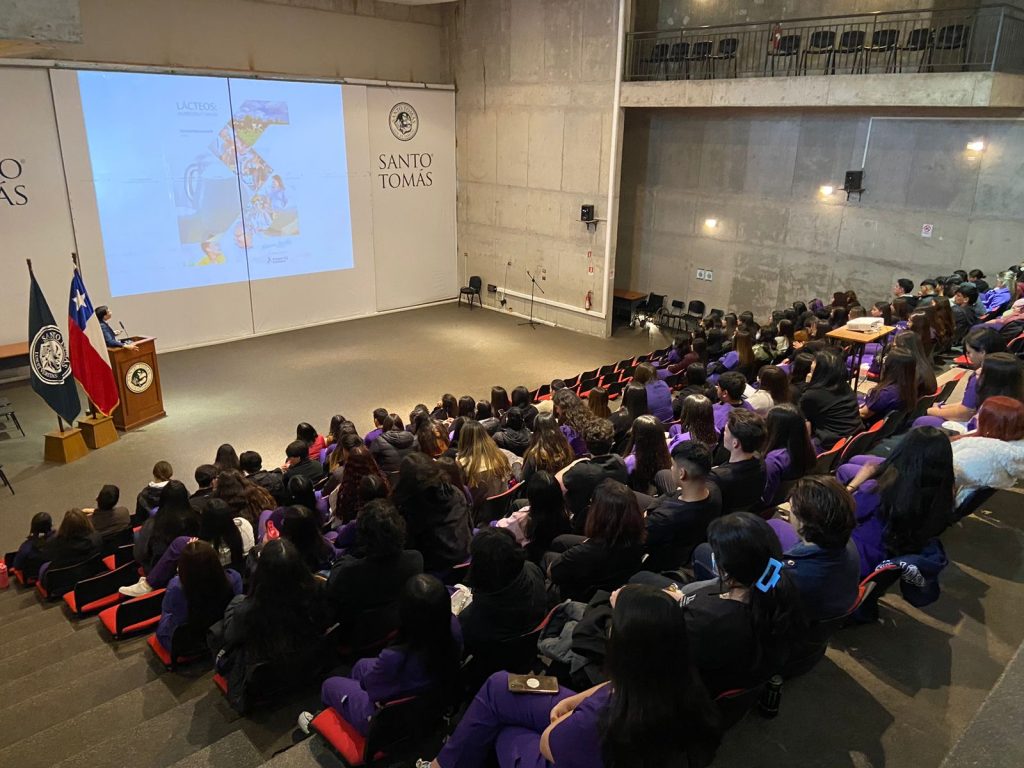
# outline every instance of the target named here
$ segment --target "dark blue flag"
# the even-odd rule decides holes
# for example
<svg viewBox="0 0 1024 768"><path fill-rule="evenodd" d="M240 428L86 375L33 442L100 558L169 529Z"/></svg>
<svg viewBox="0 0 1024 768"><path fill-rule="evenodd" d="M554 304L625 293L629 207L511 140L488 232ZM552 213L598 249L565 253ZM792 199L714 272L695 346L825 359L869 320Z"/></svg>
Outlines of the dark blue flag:
<svg viewBox="0 0 1024 768"><path fill-rule="evenodd" d="M30 269L31 280L28 329L31 382L32 387L58 415L71 425L81 410L79 397L72 371L65 333L56 323L39 285Z"/></svg>

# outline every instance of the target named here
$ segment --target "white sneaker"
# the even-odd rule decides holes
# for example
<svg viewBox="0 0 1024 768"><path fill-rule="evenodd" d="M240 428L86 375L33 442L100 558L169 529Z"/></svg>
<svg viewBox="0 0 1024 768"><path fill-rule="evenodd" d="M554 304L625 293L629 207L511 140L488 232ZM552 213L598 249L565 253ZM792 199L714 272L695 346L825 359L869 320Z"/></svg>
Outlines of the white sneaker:
<svg viewBox="0 0 1024 768"><path fill-rule="evenodd" d="M128 597L139 597L153 591L153 587L150 585L145 577L141 577L139 581L136 584L119 588L120 593Z"/></svg>
<svg viewBox="0 0 1024 768"><path fill-rule="evenodd" d="M303 733L308 735L310 732L310 723L314 720L314 715L308 711L304 711L299 714L297 723L298 727Z"/></svg>
<svg viewBox="0 0 1024 768"><path fill-rule="evenodd" d="M422 759L418 759L415 764L415 768L431 768L432 762L428 760Z"/></svg>

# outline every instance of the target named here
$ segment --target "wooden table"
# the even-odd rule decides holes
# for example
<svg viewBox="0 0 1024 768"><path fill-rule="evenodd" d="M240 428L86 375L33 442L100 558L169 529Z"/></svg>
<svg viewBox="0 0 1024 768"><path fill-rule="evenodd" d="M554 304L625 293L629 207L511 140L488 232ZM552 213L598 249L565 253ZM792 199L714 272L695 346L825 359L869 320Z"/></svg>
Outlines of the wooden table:
<svg viewBox="0 0 1024 768"><path fill-rule="evenodd" d="M848 325L827 333L827 338L838 344L852 344L854 349L851 356L855 361L852 378L854 391L858 388L860 370L866 344L877 342L885 338L899 329L891 326L882 326L877 329L866 331L851 330Z"/></svg>
<svg viewBox="0 0 1024 768"><path fill-rule="evenodd" d="M633 319L640 304L646 300L648 294L635 291L623 289L615 289L613 292L613 312L617 314L621 312L629 320L632 326Z"/></svg>
<svg viewBox="0 0 1024 768"><path fill-rule="evenodd" d="M14 358L28 355L28 342L18 342L13 344L0 345L0 359Z"/></svg>

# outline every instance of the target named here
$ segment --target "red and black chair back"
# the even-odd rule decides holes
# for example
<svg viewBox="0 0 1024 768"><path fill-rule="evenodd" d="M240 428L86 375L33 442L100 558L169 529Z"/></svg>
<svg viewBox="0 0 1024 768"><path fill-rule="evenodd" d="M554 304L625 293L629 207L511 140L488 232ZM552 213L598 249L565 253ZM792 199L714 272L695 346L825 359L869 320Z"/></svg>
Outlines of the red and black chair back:
<svg viewBox="0 0 1024 768"><path fill-rule="evenodd" d="M484 524L508 516L512 511L512 504L525 493L525 483L518 482L503 493L485 498L476 517L477 524Z"/></svg>
<svg viewBox="0 0 1024 768"><path fill-rule="evenodd" d="M159 589L139 597L130 599L100 611L99 620L115 639L120 639L135 634L151 630L159 623L165 590Z"/></svg>
<svg viewBox="0 0 1024 768"><path fill-rule="evenodd" d="M877 568L861 581L857 600L849 615L854 623L875 623L878 618L878 601L885 591L899 580L901 572L900 567L895 564Z"/></svg>
<svg viewBox="0 0 1024 768"><path fill-rule="evenodd" d="M78 582L92 577L104 571L105 567L100 556L96 556L90 559L74 565L61 568L48 568L42 577L36 582L36 590L44 598L48 600L58 600L65 594L73 590Z"/></svg>
<svg viewBox="0 0 1024 768"><path fill-rule="evenodd" d="M834 470L842 453L844 447L851 438L845 437L838 440L831 449L818 455L814 469L814 474L831 474Z"/></svg>
<svg viewBox="0 0 1024 768"><path fill-rule="evenodd" d="M63 594L64 601L72 613L77 616L82 616L104 609L121 601L123 597L118 590L124 586L130 586L139 580L139 569L133 562L111 571L107 571L101 560L102 572L97 575L78 581L73 588Z"/></svg>

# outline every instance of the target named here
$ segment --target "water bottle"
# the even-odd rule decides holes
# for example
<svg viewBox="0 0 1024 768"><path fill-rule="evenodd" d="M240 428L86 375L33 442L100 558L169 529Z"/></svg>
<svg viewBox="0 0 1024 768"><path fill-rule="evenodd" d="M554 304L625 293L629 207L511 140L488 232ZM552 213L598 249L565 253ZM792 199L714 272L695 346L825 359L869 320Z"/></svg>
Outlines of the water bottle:
<svg viewBox="0 0 1024 768"><path fill-rule="evenodd" d="M272 520L267 520L264 539L268 541L274 540L280 538L280 533L277 529Z"/></svg>
<svg viewBox="0 0 1024 768"><path fill-rule="evenodd" d="M783 683L783 678L779 675L774 675L767 683L759 703L759 710L762 717L769 719L778 716L781 699L781 691Z"/></svg>
<svg viewBox="0 0 1024 768"><path fill-rule="evenodd" d="M0 589L7 589L9 586L9 575L7 566L5 562L0 562Z"/></svg>

